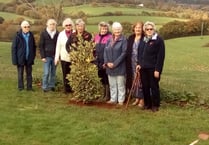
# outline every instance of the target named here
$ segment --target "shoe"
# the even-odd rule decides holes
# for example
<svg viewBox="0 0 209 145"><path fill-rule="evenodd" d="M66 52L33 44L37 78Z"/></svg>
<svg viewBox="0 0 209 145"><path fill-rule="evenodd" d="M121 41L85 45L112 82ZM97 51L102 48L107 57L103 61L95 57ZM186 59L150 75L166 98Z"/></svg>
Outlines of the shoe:
<svg viewBox="0 0 209 145"><path fill-rule="evenodd" d="M18 88L19 91L23 91L25 89L21 88Z"/></svg>
<svg viewBox="0 0 209 145"><path fill-rule="evenodd" d="M27 88L27 91L33 91L35 90L31 88Z"/></svg>
<svg viewBox="0 0 209 145"><path fill-rule="evenodd" d="M143 104L139 103L138 106L139 108L143 108L145 106Z"/></svg>
<svg viewBox="0 0 209 145"><path fill-rule="evenodd" d="M105 103L109 104L116 104L116 102L110 100Z"/></svg>
<svg viewBox="0 0 209 145"><path fill-rule="evenodd" d="M54 93L55 89L54 86L53 88L52 86L51 91L53 91Z"/></svg>
<svg viewBox="0 0 209 145"><path fill-rule="evenodd" d="M144 100L142 99L140 99L138 106L139 108L143 108L144 106Z"/></svg>
<svg viewBox="0 0 209 145"><path fill-rule="evenodd" d="M156 112L159 111L159 107L152 107L152 112Z"/></svg>
<svg viewBox="0 0 209 145"><path fill-rule="evenodd" d="M142 109L144 110L148 110L152 108L148 106L144 106Z"/></svg>
<svg viewBox="0 0 209 145"><path fill-rule="evenodd" d="M123 106L125 104L123 102L119 102L118 105Z"/></svg>
<svg viewBox="0 0 209 145"><path fill-rule="evenodd" d="M138 98L137 100L136 98L135 102L132 103L132 106L136 106L139 102Z"/></svg>
<svg viewBox="0 0 209 145"><path fill-rule="evenodd" d="M47 89L43 89L43 92L49 92L51 90Z"/></svg>

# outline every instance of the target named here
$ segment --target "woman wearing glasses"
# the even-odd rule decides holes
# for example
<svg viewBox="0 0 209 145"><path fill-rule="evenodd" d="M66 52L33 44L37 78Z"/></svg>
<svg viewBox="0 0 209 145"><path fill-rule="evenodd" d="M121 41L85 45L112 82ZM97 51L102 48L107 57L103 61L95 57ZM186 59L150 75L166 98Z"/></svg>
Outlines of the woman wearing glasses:
<svg viewBox="0 0 209 145"><path fill-rule="evenodd" d="M69 74L71 70L70 67L71 63L70 62L70 58L69 54L66 50L65 46L68 39L71 35L73 32L74 25L73 21L69 18L67 18L63 21L62 25L64 29L64 30L59 33L57 40L55 56L55 65L57 65L59 61L60 60L61 60L61 64L63 76L64 92L65 93L72 93L72 89L69 83L69 81L70 80L66 79L67 74Z"/></svg>
<svg viewBox="0 0 209 145"><path fill-rule="evenodd" d="M75 22L75 27L76 31L69 37L66 43L66 49L69 53L70 52L72 48L72 50L77 50L79 40L79 36L81 36L81 38L85 41L91 41L92 39L92 35L88 32L86 30L85 22L81 19L77 19Z"/></svg>
<svg viewBox="0 0 209 145"><path fill-rule="evenodd" d="M33 33L30 30L30 25L28 21L23 21L21 24L21 28L16 34L13 40L12 45L12 63L17 66L18 76L18 88L20 91L24 89L24 80L23 78L24 68L26 72L27 87L27 90L30 91L32 90L32 65L34 64L34 60L36 55L36 47Z"/></svg>
<svg viewBox="0 0 209 145"><path fill-rule="evenodd" d="M156 27L154 23L149 21L144 24L143 29L145 35L143 39L143 45L140 45L138 52L138 64L136 68L140 70L142 82L142 86L144 95L144 109L150 109L154 112L158 111L160 106L160 93L159 86L160 76L162 72L163 68L164 61L165 55L165 49L164 40L158 35L156 31Z"/></svg>

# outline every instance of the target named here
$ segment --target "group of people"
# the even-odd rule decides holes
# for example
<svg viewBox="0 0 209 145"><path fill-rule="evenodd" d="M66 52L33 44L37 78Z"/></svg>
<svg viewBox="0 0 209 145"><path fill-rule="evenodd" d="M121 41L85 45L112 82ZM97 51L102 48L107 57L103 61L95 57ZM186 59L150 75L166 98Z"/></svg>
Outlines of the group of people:
<svg viewBox="0 0 209 145"><path fill-rule="evenodd" d="M43 69L42 88L44 92L53 91L55 90L56 65L61 61L61 65L63 76L64 93L73 93L69 80L65 77L70 73L71 69L70 52L75 51L79 41L78 37L82 37L83 40L88 41L93 41L95 44L95 49L94 53L95 59L93 62L97 65L98 71L98 75L101 79L101 82L104 88L104 96L108 104L114 104L123 105L126 98L125 96L132 91L133 85L135 89L133 93L135 100L132 105L137 105L141 108L146 109L150 109L155 112L160 108L160 97L159 82L163 67L165 55L165 48L164 41L157 33L155 23L147 21L143 25L143 22L138 22L133 25L133 32L127 39L123 33L123 26L118 22L113 23L110 31L110 25L106 22L101 21L98 25L99 32L94 36L90 33L86 31L85 22L81 19L77 19L74 23L69 17L63 21L62 25L64 29L60 32L57 31L57 22L53 19L49 19L46 24L46 28L41 32L39 44L41 59L43 62ZM27 82L27 90L32 90L32 67L36 54L36 47L33 34L30 30L30 23L24 20L21 24L21 28L15 36L12 45L12 63L17 66L18 76L18 90L24 90L23 72L25 67Z"/></svg>

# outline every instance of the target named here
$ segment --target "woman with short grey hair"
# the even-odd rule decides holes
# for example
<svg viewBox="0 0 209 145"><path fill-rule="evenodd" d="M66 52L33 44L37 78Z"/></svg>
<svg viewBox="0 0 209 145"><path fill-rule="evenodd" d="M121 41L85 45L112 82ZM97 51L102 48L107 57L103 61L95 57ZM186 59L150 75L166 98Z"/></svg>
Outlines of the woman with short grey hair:
<svg viewBox="0 0 209 145"><path fill-rule="evenodd" d="M34 60L36 55L36 47L34 35L30 30L30 24L29 22L24 20L24 21L21 22L21 29L16 33L12 42L12 48L11 46L12 52L12 63L17 67L18 79L18 90L21 91L24 89L24 70L26 71L27 89L29 91L33 90L32 87L32 65L34 64Z"/></svg>
<svg viewBox="0 0 209 145"><path fill-rule="evenodd" d="M145 36L144 35L143 44L138 50L138 63L137 67L140 71L142 82L142 87L144 95L144 109L150 109L154 112L158 111L160 106L160 93L159 84L160 78L163 68L164 61L165 55L165 47L164 40L157 34L155 24L152 22L149 22L149 21L144 24L143 28Z"/></svg>
<svg viewBox="0 0 209 145"><path fill-rule="evenodd" d="M106 22L103 21L99 23L98 26L99 31L98 34L96 34L94 38L95 46L95 64L97 65L98 73L98 77L100 78L100 82L101 82L104 88L104 97L107 102L110 98L110 92L109 87L108 76L107 76L105 67L103 67L104 61L104 49L107 43L112 36L111 32L109 30L109 24Z"/></svg>
<svg viewBox="0 0 209 145"><path fill-rule="evenodd" d="M104 50L104 67L106 68L106 72L108 76L108 79L110 87L110 100L106 103L115 104L117 103L122 106L125 100L125 89L126 91L125 84L126 68L125 61L127 46L127 40L125 36L121 34L123 29L122 26L119 22L114 22L112 25L112 38L108 41L106 46Z"/></svg>
<svg viewBox="0 0 209 145"><path fill-rule="evenodd" d="M72 93L72 88L71 88L69 80L66 78L67 74L69 74L71 70L70 65L71 65L69 53L66 50L65 46L68 39L72 34L74 30L74 24L71 18L67 18L63 21L62 25L64 29L59 34L57 40L56 48L55 59L55 64L56 66L61 59L61 64L63 76L64 92L65 93Z"/></svg>

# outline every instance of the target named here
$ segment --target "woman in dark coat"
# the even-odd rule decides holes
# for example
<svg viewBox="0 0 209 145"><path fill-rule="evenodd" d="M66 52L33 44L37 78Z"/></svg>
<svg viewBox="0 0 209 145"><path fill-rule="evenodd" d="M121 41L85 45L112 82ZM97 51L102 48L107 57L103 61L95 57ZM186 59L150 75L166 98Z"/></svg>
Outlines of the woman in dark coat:
<svg viewBox="0 0 209 145"><path fill-rule="evenodd" d="M13 40L12 45L12 63L17 66L18 76L18 88L20 91L24 89L24 80L23 76L24 70L25 68L26 74L27 86L27 90L33 90L32 87L32 65L34 64L34 60L36 55L36 49L35 40L33 34L30 30L30 26L29 22L25 21L24 20L21 24L21 28L16 34Z"/></svg>
<svg viewBox="0 0 209 145"><path fill-rule="evenodd" d="M66 43L66 49L68 53L69 51L70 53L71 49L76 50L78 49L79 36L81 36L84 41L91 41L92 39L92 35L88 32L85 30L85 22L81 19L77 19L75 23L76 31L71 34Z"/></svg>
<svg viewBox="0 0 209 145"><path fill-rule="evenodd" d="M160 106L160 95L159 84L160 78L163 68L164 61L165 55L165 48L164 41L156 32L156 28L154 23L149 21L144 24L143 29L145 33L145 35L143 41L143 45L140 45L138 52L138 62L137 69L140 69L141 76L142 80L142 84L144 96L145 109L150 109L154 112L158 111Z"/></svg>
<svg viewBox="0 0 209 145"><path fill-rule="evenodd" d="M98 77L102 79L100 80L104 88L104 97L106 101L110 99L110 93L108 80L108 76L107 76L105 67L103 66L104 62L104 49L109 39L112 38L112 35L109 30L109 24L105 22L100 22L98 26L99 28L99 33L95 35L94 39L95 45L95 58L96 56L95 64L97 65L98 71Z"/></svg>
<svg viewBox="0 0 209 145"><path fill-rule="evenodd" d="M127 54L126 61L127 76L126 83L127 93L130 93L131 88L133 83L133 81L136 75L136 67L137 63L138 49L139 46L143 40L143 22L138 22L133 25L133 34L131 34L128 38ZM139 107L143 107L144 103L143 99L143 95L141 86L141 82L140 75L139 76L137 86L135 86L134 97L136 98L132 105L138 105Z"/></svg>

